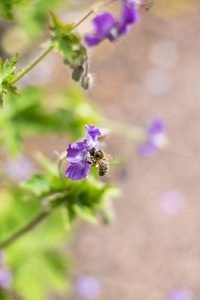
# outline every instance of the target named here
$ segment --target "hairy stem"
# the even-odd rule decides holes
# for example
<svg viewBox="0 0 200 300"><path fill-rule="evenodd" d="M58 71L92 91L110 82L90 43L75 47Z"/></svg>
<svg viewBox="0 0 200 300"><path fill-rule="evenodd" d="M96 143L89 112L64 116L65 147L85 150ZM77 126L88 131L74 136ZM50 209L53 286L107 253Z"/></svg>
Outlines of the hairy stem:
<svg viewBox="0 0 200 300"><path fill-rule="evenodd" d="M77 27L85 20L93 13L94 13L94 11L92 8L84 17L73 26L73 30L74 29Z"/></svg>
<svg viewBox="0 0 200 300"><path fill-rule="evenodd" d="M2 242L0 242L0 249L8 246L16 240L21 237L35 227L43 220L48 216L49 216L52 211L53 210L44 210L38 214L27 224L13 234Z"/></svg>
<svg viewBox="0 0 200 300"><path fill-rule="evenodd" d="M50 47L35 61L27 68L23 71L22 72L21 74L12 81L12 84L16 83L19 80L23 77L37 65L48 53L50 53L53 48L53 46Z"/></svg>

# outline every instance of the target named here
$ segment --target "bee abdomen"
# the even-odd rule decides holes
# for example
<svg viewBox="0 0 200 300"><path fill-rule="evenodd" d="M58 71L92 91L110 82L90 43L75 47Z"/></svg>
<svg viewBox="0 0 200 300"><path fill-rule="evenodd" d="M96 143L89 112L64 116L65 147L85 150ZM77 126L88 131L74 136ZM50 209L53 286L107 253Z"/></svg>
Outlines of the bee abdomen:
<svg viewBox="0 0 200 300"><path fill-rule="evenodd" d="M107 173L108 167L107 165L102 165L100 166L99 167L99 176L103 176Z"/></svg>

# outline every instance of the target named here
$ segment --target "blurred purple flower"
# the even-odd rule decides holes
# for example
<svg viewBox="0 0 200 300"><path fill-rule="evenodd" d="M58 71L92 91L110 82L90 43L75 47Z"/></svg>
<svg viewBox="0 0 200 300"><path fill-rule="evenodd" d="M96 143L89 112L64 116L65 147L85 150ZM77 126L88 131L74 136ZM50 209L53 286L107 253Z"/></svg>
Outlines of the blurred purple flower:
<svg viewBox="0 0 200 300"><path fill-rule="evenodd" d="M10 286L12 281L12 276L10 271L7 267L3 266L0 265L0 288L5 288Z"/></svg>
<svg viewBox="0 0 200 300"><path fill-rule="evenodd" d="M165 132L165 125L162 119L160 118L155 118L153 119L152 119L147 128L147 141L139 146L138 150L140 155L142 156L149 157L156 155L156 154L160 148L163 148L166 144L167 140Z"/></svg>
<svg viewBox="0 0 200 300"><path fill-rule="evenodd" d="M87 137L86 141L82 142L78 142L74 145L70 143L67 150L67 159L70 163L69 167L66 169L65 173L66 177L67 177L75 181L78 180L89 177L88 176L90 164L87 162L89 161L88 157L88 153L89 149L93 147L98 148L98 136L102 136L98 128L94 126L89 125L85 125L87 136Z"/></svg>
<svg viewBox="0 0 200 300"><path fill-rule="evenodd" d="M98 296L100 296L99 295L101 291L101 286L99 282L96 278L89 276L83 276L85 277L81 277L76 281L75 286L75 291L77 295L81 298L86 299L92 299Z"/></svg>
<svg viewBox="0 0 200 300"><path fill-rule="evenodd" d="M33 172L33 169L30 161L26 156L19 154L17 158L17 159L6 158L3 163L3 167L5 172L9 178L17 182L23 181L27 179Z"/></svg>
<svg viewBox="0 0 200 300"><path fill-rule="evenodd" d="M166 192L160 197L159 202L160 210L161 208L162 212L166 214L166 215L173 216L177 215L183 209L185 205L185 200L183 195L177 191L175 191L171 190Z"/></svg>
<svg viewBox="0 0 200 300"><path fill-rule="evenodd" d="M179 288L172 290L169 294L167 300L190 300L194 299L193 296L193 292L191 290L184 288Z"/></svg>
<svg viewBox="0 0 200 300"><path fill-rule="evenodd" d="M109 41L113 41L117 40L120 36L125 35L129 32L130 26L131 25L132 25L139 20L139 18L136 10L134 5L126 2L127 3L124 2L122 13L121 17L119 21L114 18L110 13L103 13L97 16L93 19L94 34L92 35L88 34L84 37L86 44L90 47L96 46L97 45L105 39L108 39Z"/></svg>

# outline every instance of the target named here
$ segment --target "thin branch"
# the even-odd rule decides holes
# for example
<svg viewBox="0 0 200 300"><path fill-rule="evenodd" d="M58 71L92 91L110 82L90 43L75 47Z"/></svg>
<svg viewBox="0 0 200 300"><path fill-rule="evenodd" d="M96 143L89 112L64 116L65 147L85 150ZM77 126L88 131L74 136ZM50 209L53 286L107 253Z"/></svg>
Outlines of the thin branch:
<svg viewBox="0 0 200 300"><path fill-rule="evenodd" d="M0 249L8 246L16 240L28 232L35 227L43 220L48 216L49 216L52 211L53 210L46 210L41 212L37 215L27 224L13 234L2 242L0 242Z"/></svg>
<svg viewBox="0 0 200 300"><path fill-rule="evenodd" d="M12 81L12 84L16 83L19 80L23 77L37 65L50 51L51 53L51 51L53 48L53 46L50 47L35 61L27 68L17 77Z"/></svg>

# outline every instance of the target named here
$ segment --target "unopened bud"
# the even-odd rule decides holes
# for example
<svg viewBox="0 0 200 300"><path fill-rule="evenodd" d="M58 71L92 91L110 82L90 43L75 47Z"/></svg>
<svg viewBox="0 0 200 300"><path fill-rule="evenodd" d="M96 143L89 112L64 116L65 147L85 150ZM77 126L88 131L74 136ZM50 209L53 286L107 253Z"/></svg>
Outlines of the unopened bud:
<svg viewBox="0 0 200 300"><path fill-rule="evenodd" d="M81 82L81 84L82 88L86 90L91 89L93 84L94 80L91 74L87 74L83 76Z"/></svg>
<svg viewBox="0 0 200 300"><path fill-rule="evenodd" d="M77 67L73 70L72 75L72 79L75 81L79 81L83 75L84 71L83 65L82 67L81 65Z"/></svg>

